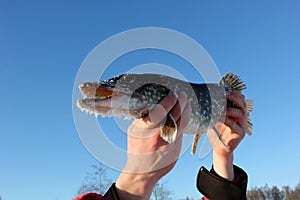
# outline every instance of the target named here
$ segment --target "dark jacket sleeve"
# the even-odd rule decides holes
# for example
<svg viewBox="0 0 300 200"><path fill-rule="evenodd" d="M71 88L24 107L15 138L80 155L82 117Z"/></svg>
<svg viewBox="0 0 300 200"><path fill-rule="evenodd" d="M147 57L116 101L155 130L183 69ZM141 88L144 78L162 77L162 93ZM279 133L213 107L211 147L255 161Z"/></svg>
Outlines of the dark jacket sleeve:
<svg viewBox="0 0 300 200"><path fill-rule="evenodd" d="M216 173L212 167L212 171L208 171L205 167L201 167L198 173L197 180L197 189L210 200L246 200L246 193L248 177L245 171L240 168L234 165L235 180L231 181L229 181L223 178Z"/></svg>
<svg viewBox="0 0 300 200"><path fill-rule="evenodd" d="M115 185L115 183L113 183L111 187L109 189L105 194L102 199L103 200L120 200L120 199L117 192Z"/></svg>
<svg viewBox="0 0 300 200"><path fill-rule="evenodd" d="M247 179L248 179L246 172L240 168L236 166L234 166L235 177L235 181L228 181L220 176L215 172L213 168L209 171L203 167L200 168L197 178L197 186L198 190L210 200L246 200ZM102 198L102 200L120 200L114 183L112 185Z"/></svg>

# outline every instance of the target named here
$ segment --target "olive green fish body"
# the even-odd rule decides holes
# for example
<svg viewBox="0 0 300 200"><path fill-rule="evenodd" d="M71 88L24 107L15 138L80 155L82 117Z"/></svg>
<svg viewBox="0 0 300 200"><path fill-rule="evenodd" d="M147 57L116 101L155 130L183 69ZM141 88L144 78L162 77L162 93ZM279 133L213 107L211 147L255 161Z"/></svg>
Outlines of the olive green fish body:
<svg viewBox="0 0 300 200"><path fill-rule="evenodd" d="M83 99L79 99L77 103L78 107L83 111L96 115L100 115L104 117L109 116L123 116L127 118L141 118L147 116L152 109L165 97L171 92L178 94L181 92L185 93L190 104L191 104L192 110L189 122L183 132L187 134L196 134L199 141L199 133L203 133L208 129L213 128L220 117L226 110L227 106L235 106L226 99L225 92L233 89L241 91L245 89L246 85L241 81L239 77L227 72L219 83L191 83L167 76L156 74L125 74L106 80L98 82L87 82L80 85L80 90L84 97ZM165 123L167 127L162 126L162 132L168 132L160 134L166 141L171 142L176 138L177 127L171 116L168 116ZM251 100L247 101L249 114L253 106ZM249 135L252 131L252 124L249 120ZM194 146L193 153L195 151Z"/></svg>

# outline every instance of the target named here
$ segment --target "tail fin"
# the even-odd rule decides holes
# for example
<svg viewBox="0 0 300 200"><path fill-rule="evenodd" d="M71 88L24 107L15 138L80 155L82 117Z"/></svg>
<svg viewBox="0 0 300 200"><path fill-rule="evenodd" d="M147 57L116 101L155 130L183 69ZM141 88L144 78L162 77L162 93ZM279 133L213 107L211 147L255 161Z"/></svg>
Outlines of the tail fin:
<svg viewBox="0 0 300 200"><path fill-rule="evenodd" d="M223 77L221 81L221 83L223 83L225 85L226 89L233 89L241 91L247 88L246 86L241 80L239 76L232 74L234 73L228 72L230 73L226 73Z"/></svg>
<svg viewBox="0 0 300 200"><path fill-rule="evenodd" d="M250 118L250 114L253 109L254 105L253 107L253 101L251 100L247 100L245 101L246 103L246 107L248 118L248 129L247 133L248 135L252 135L252 129L253 125Z"/></svg>

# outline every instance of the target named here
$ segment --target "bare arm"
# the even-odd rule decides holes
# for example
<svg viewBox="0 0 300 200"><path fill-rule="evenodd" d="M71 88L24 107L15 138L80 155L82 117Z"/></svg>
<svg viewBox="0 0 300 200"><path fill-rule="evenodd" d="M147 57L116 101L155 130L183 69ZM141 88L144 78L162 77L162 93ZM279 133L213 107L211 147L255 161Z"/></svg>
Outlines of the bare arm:
<svg viewBox="0 0 300 200"><path fill-rule="evenodd" d="M244 96L240 92L236 91L232 91L231 93L227 94L227 98L235 104L236 108L228 108L225 116L223 116L221 120L219 120L223 122L218 122L215 127L219 132L226 143L230 148L226 148L219 140L213 132L215 130L209 130L208 135L211 142L214 147L213 156L213 165L215 172L224 178L230 181L234 180L233 161L233 153L236 148L244 137L247 130L247 117L246 106Z"/></svg>
<svg viewBox="0 0 300 200"><path fill-rule="evenodd" d="M121 173L116 183L116 188L121 199L149 199L151 195L153 188L160 178L161 178L170 171L174 167L180 153L182 141L182 132L188 122L191 109L185 94L180 94L177 98L175 94L171 94L162 100L162 101L150 114L147 118L135 120L128 129L128 159L127 164ZM170 113L177 123L178 129L177 138L175 142L170 144L162 139L159 134L160 129L159 124L166 116L167 113Z"/></svg>

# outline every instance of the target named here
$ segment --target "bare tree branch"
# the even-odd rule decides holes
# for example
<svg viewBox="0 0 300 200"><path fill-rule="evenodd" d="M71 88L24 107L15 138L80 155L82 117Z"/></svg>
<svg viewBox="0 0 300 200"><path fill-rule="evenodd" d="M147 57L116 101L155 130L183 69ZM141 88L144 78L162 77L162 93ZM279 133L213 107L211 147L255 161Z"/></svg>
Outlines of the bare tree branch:
<svg viewBox="0 0 300 200"><path fill-rule="evenodd" d="M171 197L171 195L174 193L166 187L167 181L161 181L157 183L153 189L152 194L152 195L154 199L155 200L169 200L173 199Z"/></svg>
<svg viewBox="0 0 300 200"><path fill-rule="evenodd" d="M281 191L277 186L274 186L270 188L266 184L264 187L258 188L257 187L253 188L252 189L247 191L247 200L299 200L300 198L300 182L299 182L295 189L291 189L291 187L289 186L283 186Z"/></svg>
<svg viewBox="0 0 300 200"><path fill-rule="evenodd" d="M111 180L107 178L107 168L102 165L103 164L100 164L96 165L92 165L91 167L93 168L92 172L87 173L87 177L86 175L85 180L82 184L78 190L78 195L89 192L94 192L100 194L104 194L108 189L112 183L112 181Z"/></svg>

